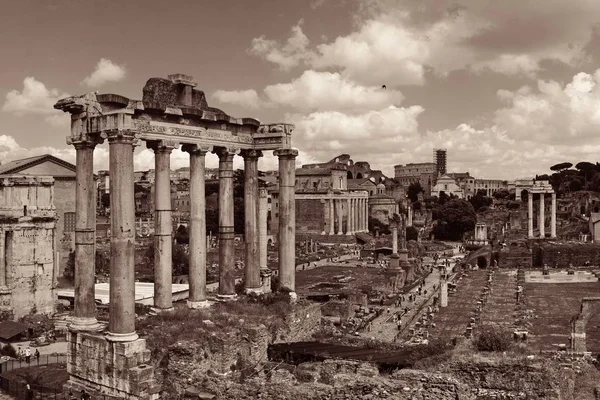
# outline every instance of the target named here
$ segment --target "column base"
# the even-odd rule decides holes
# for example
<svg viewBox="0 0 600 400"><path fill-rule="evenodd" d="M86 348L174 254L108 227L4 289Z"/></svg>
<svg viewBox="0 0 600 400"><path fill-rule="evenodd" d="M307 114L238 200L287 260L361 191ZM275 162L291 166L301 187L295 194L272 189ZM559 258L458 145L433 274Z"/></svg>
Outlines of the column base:
<svg viewBox="0 0 600 400"><path fill-rule="evenodd" d="M244 292L246 295L253 294L258 295L263 294L263 288L261 287L257 288L246 288L245 287Z"/></svg>
<svg viewBox="0 0 600 400"><path fill-rule="evenodd" d="M228 295L218 294L217 297L217 301L221 302L236 301L238 297L238 295L236 294Z"/></svg>
<svg viewBox="0 0 600 400"><path fill-rule="evenodd" d="M194 301L188 300L187 303L188 308L194 309L198 309L207 308L211 306L211 302L207 301L209 300Z"/></svg>
<svg viewBox="0 0 600 400"><path fill-rule="evenodd" d="M321 235L326 235L326 233L327 232L323 231L322 230Z"/></svg>
<svg viewBox="0 0 600 400"><path fill-rule="evenodd" d="M95 317L88 318L82 317L74 317L68 327L71 331L90 332L97 332L103 329L105 327L99 323Z"/></svg>
<svg viewBox="0 0 600 400"><path fill-rule="evenodd" d="M154 306L155 307L151 307L151 312L156 314L167 313L174 311L174 308L172 307L166 308L162 308Z"/></svg>
<svg viewBox="0 0 600 400"><path fill-rule="evenodd" d="M139 335L134 331L134 332L122 334L118 333L107 332L105 336L106 340L110 342L131 342L135 341L139 339Z"/></svg>
<svg viewBox="0 0 600 400"><path fill-rule="evenodd" d="M338 232L337 235L343 235L343 232Z"/></svg>
<svg viewBox="0 0 600 400"><path fill-rule="evenodd" d="M349 236L350 236L354 234L353 232L349 231L345 234Z"/></svg>

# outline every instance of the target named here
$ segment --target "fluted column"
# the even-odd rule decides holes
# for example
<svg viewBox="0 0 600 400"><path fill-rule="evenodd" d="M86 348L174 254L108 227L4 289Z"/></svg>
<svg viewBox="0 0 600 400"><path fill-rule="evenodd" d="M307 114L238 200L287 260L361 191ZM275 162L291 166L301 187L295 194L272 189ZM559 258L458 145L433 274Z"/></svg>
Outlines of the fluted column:
<svg viewBox="0 0 600 400"><path fill-rule="evenodd" d="M540 197L539 216L539 226L540 238L545 238L545 198L544 193L540 193Z"/></svg>
<svg viewBox="0 0 600 400"><path fill-rule="evenodd" d="M96 190L93 173L93 155L95 147L99 142L91 137L83 137L78 140L69 139L68 143L74 145L76 152L76 182L75 205L76 214L75 229L75 285L74 308L74 318L70 328L76 330L96 330L100 328L96 318L95 293L95 242L96 220ZM1 286L5 286L5 274L2 274Z"/></svg>
<svg viewBox="0 0 600 400"><path fill-rule="evenodd" d="M279 246L279 276L281 289L295 292L295 161L299 151L295 149L282 149L274 151L274 155L278 157L279 161L279 184L280 198L279 233L278 248Z"/></svg>
<svg viewBox="0 0 600 400"><path fill-rule="evenodd" d="M229 148L217 147L214 152L219 156L219 195L218 199L219 203L219 288L218 297L223 300L232 299L236 297L235 288L235 254L234 231L234 209L233 186L233 159L235 154L235 150Z"/></svg>
<svg viewBox="0 0 600 400"><path fill-rule="evenodd" d="M242 153L244 160L244 199L245 221L245 290L247 294L251 292L258 293L262 292L261 288L259 250L258 211L258 159L262 156L262 152L257 150L247 150Z"/></svg>
<svg viewBox="0 0 600 400"><path fill-rule="evenodd" d="M124 130L106 132L109 144L109 163L110 175L111 235L109 321L107 339L111 341L132 341L138 338L135 328L135 265L134 261L135 243L135 215L133 154L135 138L132 132Z"/></svg>
<svg viewBox="0 0 600 400"><path fill-rule="evenodd" d="M172 150L176 147L176 143L169 141L161 140L146 142L147 147L153 150L155 155L154 226L154 312L173 311L172 298L172 243L173 239L172 224L172 217L170 169L170 157Z"/></svg>
<svg viewBox="0 0 600 400"><path fill-rule="evenodd" d="M365 213L364 218L365 230L368 231L369 210L368 200L369 199L364 199L364 209Z"/></svg>
<svg viewBox="0 0 600 400"><path fill-rule="evenodd" d="M552 239L557 237L556 228L556 193L552 193L551 198L551 235Z"/></svg>
<svg viewBox="0 0 600 400"><path fill-rule="evenodd" d="M364 231L362 219L362 200L363 199L359 198L357 200L357 218L358 230L359 232L363 232Z"/></svg>
<svg viewBox="0 0 600 400"><path fill-rule="evenodd" d="M333 198L329 198L328 200L329 204L329 210L330 208L329 214L330 224L329 228L329 232L330 236L335 234L334 228L335 222L335 215L334 202Z"/></svg>
<svg viewBox="0 0 600 400"><path fill-rule="evenodd" d="M528 196L528 236L529 238L533 238L533 193L529 191Z"/></svg>
<svg viewBox="0 0 600 400"><path fill-rule="evenodd" d="M193 308L203 308L209 305L207 298L206 277L207 244L206 229L206 210L205 187L205 165L206 153L213 150L211 146L188 145L184 145L182 149L190 154L190 181L189 185L190 201L189 258L189 290L188 307Z"/></svg>
<svg viewBox="0 0 600 400"><path fill-rule="evenodd" d="M259 188L259 220L258 224L259 230L259 261L260 269L268 269L267 247L268 243L267 234L268 234L267 230L268 198L268 193L266 188Z"/></svg>

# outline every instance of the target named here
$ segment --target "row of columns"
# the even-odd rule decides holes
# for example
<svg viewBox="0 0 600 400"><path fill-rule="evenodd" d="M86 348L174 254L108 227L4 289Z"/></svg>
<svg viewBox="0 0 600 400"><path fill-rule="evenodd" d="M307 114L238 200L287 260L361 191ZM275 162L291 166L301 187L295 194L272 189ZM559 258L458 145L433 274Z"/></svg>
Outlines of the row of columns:
<svg viewBox="0 0 600 400"><path fill-rule="evenodd" d="M541 238L545 238L545 193L539 193L540 197L538 216L538 224L540 236ZM533 220L534 216L533 207L533 193L529 191L528 198L528 238L534 238L533 229ZM550 222L551 238L557 238L556 229L556 194L551 192L551 220Z"/></svg>
<svg viewBox="0 0 600 400"><path fill-rule="evenodd" d="M368 198L332 198L334 197L326 199L329 209L329 235L335 235L335 220L337 215L338 224L337 235L343 235L343 204L346 203L348 212L347 215L347 222L346 235L351 235L357 232L368 232ZM328 234L323 230L322 235Z"/></svg>
<svg viewBox="0 0 600 400"><path fill-rule="evenodd" d="M121 130L106 132L109 144L111 221L111 247L109 321L107 339L114 341L133 341L138 337L135 331L135 280L134 273L135 221L133 151L137 141L133 132ZM235 149L185 144L182 149L190 154L190 220L189 308L207 306L206 273L206 258L207 254L205 200L205 155L211 150L219 156L219 288L218 297L224 300L236 297L234 276L235 250L234 239L233 158L239 152ZM94 330L99 327L95 315L95 188L93 178L93 150L101 140L86 137L69 143L75 146L77 156L76 171L75 292L74 321L70 328L78 330ZM155 230L154 243L155 261L154 307L156 311L172 310L172 230L170 187L170 154L177 145L169 140L148 141L147 146L155 152ZM258 189L258 161L262 154L260 150L245 150L240 153L244 158L245 173L244 186L245 221L245 288L247 292L259 292L261 288L260 270L267 267L266 191ZM279 274L281 287L291 292L295 291L295 160L299 152L293 148L273 151L279 159L280 210L279 225Z"/></svg>

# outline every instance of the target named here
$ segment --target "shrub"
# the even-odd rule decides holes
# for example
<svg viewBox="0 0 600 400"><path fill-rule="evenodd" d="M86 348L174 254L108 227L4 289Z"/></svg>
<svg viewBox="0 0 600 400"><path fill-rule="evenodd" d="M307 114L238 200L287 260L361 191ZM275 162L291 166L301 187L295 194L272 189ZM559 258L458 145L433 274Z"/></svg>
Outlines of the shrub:
<svg viewBox="0 0 600 400"><path fill-rule="evenodd" d="M485 329L477 336L474 342L475 346L479 351L494 352L502 352L508 350L512 343L512 335L507 331L503 330Z"/></svg>
<svg viewBox="0 0 600 400"><path fill-rule="evenodd" d="M10 344L8 344L0 348L0 355L7 356L14 358L18 358L18 356L17 352L14 347Z"/></svg>

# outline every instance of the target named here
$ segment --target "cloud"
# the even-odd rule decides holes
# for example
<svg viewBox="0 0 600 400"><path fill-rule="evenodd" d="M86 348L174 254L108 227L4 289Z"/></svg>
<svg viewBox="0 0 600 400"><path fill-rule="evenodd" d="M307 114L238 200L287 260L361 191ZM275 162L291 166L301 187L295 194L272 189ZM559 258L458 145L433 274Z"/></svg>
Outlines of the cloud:
<svg viewBox="0 0 600 400"><path fill-rule="evenodd" d="M339 73L321 72L307 70L300 77L289 82L270 85L264 88L262 99L254 89L234 91L217 90L213 96L220 102L233 104L253 109L260 107L272 107L276 106L287 107L301 111L337 111L364 112L364 110L385 108L390 105L397 105L403 101L404 97L400 91L392 89L383 89L379 86L364 86L345 79Z"/></svg>
<svg viewBox="0 0 600 400"><path fill-rule="evenodd" d="M281 45L274 40L268 40L263 36L253 39L249 51L250 53L261 57L268 61L277 65L283 70L288 70L299 65L308 55L307 48L309 41L302 29L303 20L300 20L297 25L293 26L291 30L291 35L284 44Z"/></svg>
<svg viewBox="0 0 600 400"><path fill-rule="evenodd" d="M10 113L19 116L35 114L46 115L50 115L58 113L52 106L61 98L67 97L70 95L61 92L57 89L48 89L45 84L37 80L33 77L26 77L23 82L23 89L20 93L18 90L12 90L5 95L5 101L2 107L2 111Z"/></svg>
<svg viewBox="0 0 600 400"><path fill-rule="evenodd" d="M222 103L227 103L236 105L247 108L254 109L266 105L260 100L256 91L252 89L246 90L234 90L230 91L222 90L218 90L214 92L213 97L218 101Z"/></svg>
<svg viewBox="0 0 600 400"><path fill-rule="evenodd" d="M291 107L302 110L354 110L379 109L392 104L398 104L405 98L399 91L391 89L384 90L380 86L374 87L365 87L343 79L339 73L319 72L307 70L298 78L289 83L283 83L267 86L264 91L269 101L275 104Z"/></svg>
<svg viewBox="0 0 600 400"><path fill-rule="evenodd" d="M454 70L469 69L477 72L490 71L505 75L534 76L543 69L541 63L547 60L560 62L570 66L579 66L588 60L585 50L593 37L593 28L598 22L596 17L600 12L600 2L575 0L567 5L563 0L548 0L543 3L509 0L489 4L476 0L426 0L418 2L411 0L391 0L363 1L359 4L359 12L356 16L356 29L329 42L317 43L311 46L299 23L295 26L291 37L283 44L262 37L253 40L251 52L285 69L302 64L313 69L339 71L342 76L367 85L391 85L423 84L428 69L443 77Z"/></svg>
<svg viewBox="0 0 600 400"><path fill-rule="evenodd" d="M122 80L125 76L125 70L124 66L117 65L110 60L103 58L101 58L92 74L81 82L89 87L98 87L110 82L117 82Z"/></svg>

